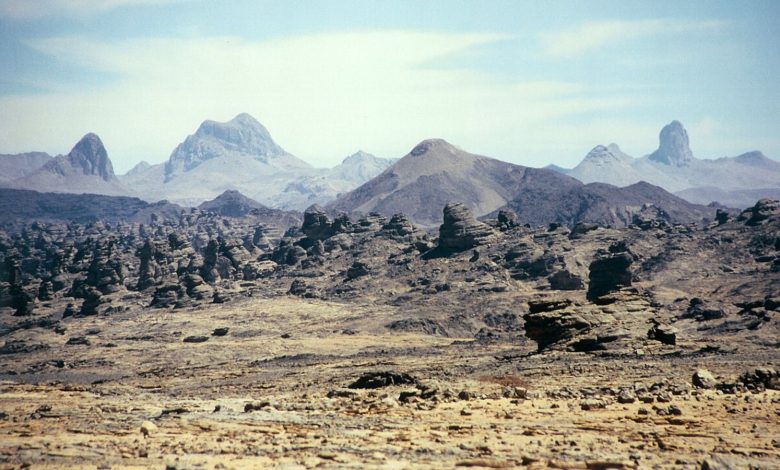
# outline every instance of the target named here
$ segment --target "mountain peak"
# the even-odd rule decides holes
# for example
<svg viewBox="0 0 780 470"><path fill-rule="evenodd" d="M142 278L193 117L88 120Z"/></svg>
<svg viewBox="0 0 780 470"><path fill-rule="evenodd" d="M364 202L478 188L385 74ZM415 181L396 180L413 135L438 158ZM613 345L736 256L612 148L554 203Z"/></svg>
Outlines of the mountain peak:
<svg viewBox="0 0 780 470"><path fill-rule="evenodd" d="M595 146L583 159L583 163L587 162L588 163L600 166L608 165L619 162L624 162L627 160L627 156L621 151L617 145L613 143L608 146L600 145Z"/></svg>
<svg viewBox="0 0 780 470"><path fill-rule="evenodd" d="M689 140L687 132L683 126L679 121L674 120L662 129L659 136L659 148L649 156L649 160L667 165L682 166L687 166L694 158L689 146Z"/></svg>
<svg viewBox="0 0 780 470"><path fill-rule="evenodd" d="M83 171L85 175L96 175L107 181L114 179L115 177L111 161L108 157L107 152L100 138L95 133L88 133L78 141L66 158L75 167L80 167Z"/></svg>
<svg viewBox="0 0 780 470"><path fill-rule="evenodd" d="M229 154L247 156L267 163L272 159L289 156L286 151L277 145L266 128L249 114L241 113L228 122L219 122L211 120L207 120L202 123L194 134L189 136L174 150L166 164L166 181L170 181L177 173L189 171L208 160Z"/></svg>
<svg viewBox="0 0 780 470"><path fill-rule="evenodd" d="M410 154L413 156L420 156L424 155L433 149L438 150L443 150L448 151L453 153L457 150L454 146L443 139L437 138L427 139L423 141L413 148Z"/></svg>

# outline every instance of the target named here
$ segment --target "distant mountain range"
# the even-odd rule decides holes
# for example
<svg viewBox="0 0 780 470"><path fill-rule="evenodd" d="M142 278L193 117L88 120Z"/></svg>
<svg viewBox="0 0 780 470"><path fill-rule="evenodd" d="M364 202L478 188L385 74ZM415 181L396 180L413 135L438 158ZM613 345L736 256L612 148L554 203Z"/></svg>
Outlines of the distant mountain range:
<svg viewBox="0 0 780 470"><path fill-rule="evenodd" d="M692 204L658 187L645 183L620 188L606 184L584 184L577 180L552 170L529 168L466 152L438 138L421 142L407 155L375 178L332 202L328 207L331 211L357 214L375 212L388 216L403 212L416 224L429 227L441 224L441 208L449 202L461 202L477 216L493 216L501 209L512 209L518 216L519 221L535 225L556 222L571 225L578 222L589 222L615 226L625 226L631 223L634 216L651 207L661 210L669 222L685 222L698 221L713 215L714 209Z"/></svg>
<svg viewBox="0 0 780 470"><path fill-rule="evenodd" d="M87 134L68 155L53 158L41 152L0 156L0 186L45 192L82 193L133 196L150 202L166 200L187 206L194 206L218 196L228 190L237 190L269 207L302 210L315 203L325 203L365 182L392 164L395 160L379 158L361 151L349 156L339 165L330 169L319 169L288 153L273 140L266 128L248 114L241 114L228 122L204 121L197 130L174 149L166 163L152 165L142 161L126 174L118 177L114 174L111 162L100 139L95 134Z"/></svg>
<svg viewBox="0 0 780 470"><path fill-rule="evenodd" d="M643 181L662 187L692 202L706 204L714 201L730 207L747 207L762 197L780 198L780 162L770 159L757 150L734 157L726 157L712 160L695 158L690 148L688 135L681 122L673 121L661 130L658 150L641 158L634 158L622 152L617 144L601 145L594 147L577 166L571 170L550 166L549 168L576 178L585 183L600 182L623 186Z"/></svg>
<svg viewBox="0 0 780 470"><path fill-rule="evenodd" d="M502 209L513 209L525 223L573 222L586 221L618 226L629 224L635 214L650 205L659 208L672 221L692 221L711 216L712 210L690 202L706 204L713 200L736 208L751 205L760 197L780 197L780 164L757 151L718 160L698 160L690 150L687 132L677 120L662 129L658 149L650 155L637 159L623 153L617 145L597 146L572 170L555 167L534 169L468 153L438 138L422 142L400 160L380 158L359 150L332 169L319 169L290 154L274 141L267 129L247 113L226 122L206 121L173 150L167 162L154 165L142 162L124 175L116 176L106 150L97 134L86 134L67 155L51 156L39 152L0 156L0 187L35 190L46 193L83 193L135 197L150 202L165 200L183 206L196 206L230 216L237 212L257 210L285 226L292 211L300 211L314 204L325 205L332 212L406 214L413 222L430 228L440 223L442 206L450 202L462 202L478 216L489 216Z"/></svg>

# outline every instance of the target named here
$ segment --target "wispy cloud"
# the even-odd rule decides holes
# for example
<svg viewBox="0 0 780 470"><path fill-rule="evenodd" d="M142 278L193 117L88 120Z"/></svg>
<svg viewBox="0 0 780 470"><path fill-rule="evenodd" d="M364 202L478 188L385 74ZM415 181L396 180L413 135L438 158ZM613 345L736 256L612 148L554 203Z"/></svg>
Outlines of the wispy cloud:
<svg viewBox="0 0 780 470"><path fill-rule="evenodd" d="M183 0L0 0L0 17L18 20L28 20L60 15L82 17L100 14L121 7L178 2Z"/></svg>
<svg viewBox="0 0 780 470"><path fill-rule="evenodd" d="M280 143L293 153L318 164L329 164L360 147L385 156L401 156L420 140L430 137L445 137L467 149L508 158L526 154L534 145L541 151L552 141L561 141L548 121L559 117L633 106L636 99L617 93L592 93L579 83L543 80L508 82L482 72L465 69L437 69L429 66L433 60L501 39L503 35L394 31L310 34L267 41L250 41L233 37L191 38L155 38L108 42L82 37L60 37L27 42L35 50L90 69L104 70L120 78L99 88L69 89L55 86L48 93L0 97L0 148L28 143L27 149L37 148L43 134L66 150L83 132L94 131L102 136L114 158L161 160L204 119L228 120L239 112L249 112L266 124Z"/></svg>
<svg viewBox="0 0 780 470"><path fill-rule="evenodd" d="M692 21L673 19L649 19L630 21L611 21L589 22L575 28L543 34L542 42L545 53L551 56L561 58L571 58L581 55L586 52L623 41L665 34L676 34L718 30L727 25L721 20Z"/></svg>

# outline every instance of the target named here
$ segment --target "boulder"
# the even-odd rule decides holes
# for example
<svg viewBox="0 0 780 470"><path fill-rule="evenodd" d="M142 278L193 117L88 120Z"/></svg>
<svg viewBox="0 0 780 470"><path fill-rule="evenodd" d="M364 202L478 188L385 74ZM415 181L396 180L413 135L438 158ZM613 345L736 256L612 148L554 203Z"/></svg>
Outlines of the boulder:
<svg viewBox="0 0 780 470"><path fill-rule="evenodd" d="M742 222L749 226L759 225L771 218L780 218L780 201L766 198L760 200L753 206L745 210L738 216L737 221Z"/></svg>
<svg viewBox="0 0 780 470"><path fill-rule="evenodd" d="M692 378L692 382L695 387L699 388L712 389L716 387L717 381L714 377L708 370L704 369L699 369L693 374Z"/></svg>

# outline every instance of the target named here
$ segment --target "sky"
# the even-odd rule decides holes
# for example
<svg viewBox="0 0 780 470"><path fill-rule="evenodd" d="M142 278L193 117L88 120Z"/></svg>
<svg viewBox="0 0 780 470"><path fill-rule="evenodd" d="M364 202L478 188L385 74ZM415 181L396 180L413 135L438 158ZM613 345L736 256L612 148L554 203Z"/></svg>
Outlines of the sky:
<svg viewBox="0 0 780 470"><path fill-rule="evenodd" d="M332 166L359 149L384 157L400 158L424 138L443 138L464 150L528 166L559 165L572 168L596 145L617 142L624 152L639 158L657 148L660 129L672 120L680 120L688 130L694 155L700 158L731 156L757 149L780 160L780 1L559 1L283 0L279 1L117 0L0 0L0 154L38 150L54 154L67 153L86 132L99 134L119 174L142 160L160 164L204 119L226 121L245 111L261 121L282 148L318 167Z"/></svg>

